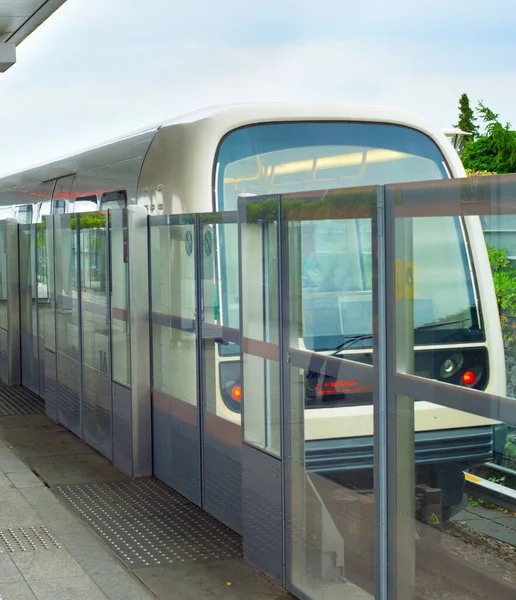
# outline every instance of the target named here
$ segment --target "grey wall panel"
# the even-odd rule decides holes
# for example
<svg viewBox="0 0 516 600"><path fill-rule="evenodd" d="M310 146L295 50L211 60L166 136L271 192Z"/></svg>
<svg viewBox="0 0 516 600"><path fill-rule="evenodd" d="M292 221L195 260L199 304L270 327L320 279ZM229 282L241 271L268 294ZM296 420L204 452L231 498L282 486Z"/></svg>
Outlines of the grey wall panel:
<svg viewBox="0 0 516 600"><path fill-rule="evenodd" d="M55 352L44 349L44 388L45 410L47 415L51 418L55 420L57 419L57 387L56 356Z"/></svg>
<svg viewBox="0 0 516 600"><path fill-rule="evenodd" d="M228 453L228 446L222 444L205 433L204 462L204 476L205 510L232 529L242 535L242 493L240 448Z"/></svg>
<svg viewBox="0 0 516 600"><path fill-rule="evenodd" d="M116 467L128 475L132 475L132 465L133 461L132 446L132 427L131 418L132 414L131 405L131 390L114 382L112 383L113 429L113 461Z"/></svg>
<svg viewBox="0 0 516 600"><path fill-rule="evenodd" d="M133 477L152 475L152 434L150 380L150 355L149 310L148 239L147 212L141 207L131 206L127 209L128 223L130 278L129 282L130 304L131 346L131 366L132 415Z"/></svg>
<svg viewBox="0 0 516 600"><path fill-rule="evenodd" d="M281 461L244 443L242 450L242 509L244 558L257 569L265 573L274 580L281 584L283 583L283 552L282 500L281 479Z"/></svg>
<svg viewBox="0 0 516 600"><path fill-rule="evenodd" d="M18 222L7 218L6 223L7 263L7 291L8 321L9 325L8 338L8 378L7 383L10 385L19 385L21 381L20 331L19 277L18 226Z"/></svg>
<svg viewBox="0 0 516 600"><path fill-rule="evenodd" d="M83 362L82 368L83 372L83 437L85 442L89 444L99 452L112 461L112 429L111 388L110 383L106 375Z"/></svg>
<svg viewBox="0 0 516 600"><path fill-rule="evenodd" d="M197 407L189 405L185 402L156 390L153 393L153 443L154 475L199 506L201 501L200 462L200 440L197 413Z"/></svg>
<svg viewBox="0 0 516 600"><path fill-rule="evenodd" d="M8 332L0 328L0 378L4 383L8 383Z"/></svg>

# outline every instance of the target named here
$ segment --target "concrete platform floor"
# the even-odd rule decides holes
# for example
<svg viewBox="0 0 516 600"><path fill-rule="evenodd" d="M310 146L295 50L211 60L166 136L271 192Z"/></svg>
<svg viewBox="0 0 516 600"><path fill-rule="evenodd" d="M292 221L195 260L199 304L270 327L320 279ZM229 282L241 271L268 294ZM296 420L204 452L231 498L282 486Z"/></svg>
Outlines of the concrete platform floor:
<svg viewBox="0 0 516 600"><path fill-rule="evenodd" d="M82 518L64 503L58 487L130 481L107 460L64 428L42 414L11 415L0 417L0 600L176 600L199 600L203 599L226 600L285 600L291 596L247 565L240 556L217 560L194 561L132 569L125 565Z"/></svg>

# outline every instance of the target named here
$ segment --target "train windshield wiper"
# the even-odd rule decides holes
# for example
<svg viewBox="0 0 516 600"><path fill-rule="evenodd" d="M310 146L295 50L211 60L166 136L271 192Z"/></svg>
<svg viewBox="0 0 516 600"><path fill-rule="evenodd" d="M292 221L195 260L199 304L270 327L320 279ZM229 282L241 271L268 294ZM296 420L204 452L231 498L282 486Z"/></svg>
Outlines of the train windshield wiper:
<svg viewBox="0 0 516 600"><path fill-rule="evenodd" d="M414 329L416 331L434 328L449 325L460 323L464 322L465 319L458 319L460 320L455 320L445 321L429 324L419 326Z"/></svg>
<svg viewBox="0 0 516 600"><path fill-rule="evenodd" d="M370 334L364 334L352 336L347 339L333 349L334 354L336 354L344 349L354 346L357 342L373 338L373 333ZM460 319L456 320L445 321L419 326L414 329L415 332L423 330L430 329L464 322L464 319Z"/></svg>
<svg viewBox="0 0 516 600"><path fill-rule="evenodd" d="M340 344L333 349L334 353L335 354L344 349L352 346L356 343L363 340L371 339L373 336L373 334L363 334L359 335L355 335L350 337Z"/></svg>

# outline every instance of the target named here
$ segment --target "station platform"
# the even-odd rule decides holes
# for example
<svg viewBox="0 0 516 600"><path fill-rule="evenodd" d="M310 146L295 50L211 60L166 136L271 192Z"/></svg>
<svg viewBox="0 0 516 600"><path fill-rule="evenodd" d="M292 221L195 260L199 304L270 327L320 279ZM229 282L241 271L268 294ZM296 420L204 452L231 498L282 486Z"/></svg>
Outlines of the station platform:
<svg viewBox="0 0 516 600"><path fill-rule="evenodd" d="M43 401L23 387L8 387L0 382L0 600L67 600L228 599L282 600L292 597L243 561L240 537L155 478L131 479L119 471L106 459L64 427L45 416Z"/></svg>

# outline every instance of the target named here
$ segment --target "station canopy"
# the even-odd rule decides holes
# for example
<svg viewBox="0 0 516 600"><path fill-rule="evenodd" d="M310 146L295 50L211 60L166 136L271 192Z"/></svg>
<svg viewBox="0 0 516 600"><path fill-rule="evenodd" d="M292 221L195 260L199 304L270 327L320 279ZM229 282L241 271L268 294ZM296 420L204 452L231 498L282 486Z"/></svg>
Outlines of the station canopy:
<svg viewBox="0 0 516 600"><path fill-rule="evenodd" d="M62 5L67 0L0 0L0 73L4 72L16 63L16 47L22 42Z"/></svg>

